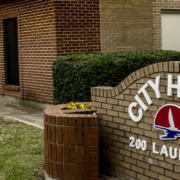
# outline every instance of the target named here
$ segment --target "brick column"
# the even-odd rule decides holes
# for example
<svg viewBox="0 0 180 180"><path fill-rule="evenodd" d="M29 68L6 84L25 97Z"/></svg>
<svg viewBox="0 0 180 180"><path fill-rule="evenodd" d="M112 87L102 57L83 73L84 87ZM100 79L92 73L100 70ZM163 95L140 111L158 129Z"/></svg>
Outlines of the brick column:
<svg viewBox="0 0 180 180"><path fill-rule="evenodd" d="M45 171L47 175L48 175L46 179L50 179L50 178L62 180L98 180L99 160L99 129L98 116L93 114L93 110L86 109L68 110L65 109L68 104L63 105L59 105L50 107L44 110L44 127L45 149Z"/></svg>

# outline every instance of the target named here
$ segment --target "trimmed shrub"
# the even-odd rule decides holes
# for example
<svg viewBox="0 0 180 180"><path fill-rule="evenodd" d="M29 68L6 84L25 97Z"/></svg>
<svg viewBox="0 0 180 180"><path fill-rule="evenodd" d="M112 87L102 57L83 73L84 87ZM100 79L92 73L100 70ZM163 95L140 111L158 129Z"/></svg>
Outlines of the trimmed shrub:
<svg viewBox="0 0 180 180"><path fill-rule="evenodd" d="M142 52L124 52L108 53L86 54L77 54L68 56L64 56L58 57L56 61L54 61L52 66L53 76L53 100L55 104L69 103L70 101L79 102L83 101L83 102L91 100L90 93L90 88L97 86L109 86L114 87L116 86L131 73L141 68L151 64L159 62L172 61L180 61L180 52L170 51L160 51Z"/></svg>

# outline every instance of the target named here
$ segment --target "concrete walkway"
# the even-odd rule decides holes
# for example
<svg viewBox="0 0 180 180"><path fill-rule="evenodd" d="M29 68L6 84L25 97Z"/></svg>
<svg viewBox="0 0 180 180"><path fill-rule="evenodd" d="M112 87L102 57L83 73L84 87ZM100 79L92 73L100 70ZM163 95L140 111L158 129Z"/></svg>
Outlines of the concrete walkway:
<svg viewBox="0 0 180 180"><path fill-rule="evenodd" d="M0 104L0 117L3 117L5 119L16 120L20 122L22 122L26 124L34 126L39 128L44 129L44 115L43 110L39 110L33 109L26 107L18 105L4 104Z"/></svg>

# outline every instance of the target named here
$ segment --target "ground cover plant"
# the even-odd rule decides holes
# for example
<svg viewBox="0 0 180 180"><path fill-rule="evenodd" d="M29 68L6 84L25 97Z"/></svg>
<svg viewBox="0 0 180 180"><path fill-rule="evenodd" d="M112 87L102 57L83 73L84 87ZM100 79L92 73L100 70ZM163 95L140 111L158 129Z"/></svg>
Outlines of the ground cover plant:
<svg viewBox="0 0 180 180"><path fill-rule="evenodd" d="M86 54L78 54L67 56L60 56L57 60L53 62L52 68L53 72L53 98L54 104L58 104L67 103L71 101L78 102L91 100L90 91L90 87L101 86L109 86L114 87L116 86L131 73L141 68L151 64L159 62L172 61L180 61L180 52L170 51L151 51L149 52L122 52L108 53Z"/></svg>
<svg viewBox="0 0 180 180"><path fill-rule="evenodd" d="M34 180L43 179L39 176L42 176L44 167L44 139L43 130L30 126L23 124L15 122L17 121L4 120L0 117L0 180L30 180L28 179Z"/></svg>

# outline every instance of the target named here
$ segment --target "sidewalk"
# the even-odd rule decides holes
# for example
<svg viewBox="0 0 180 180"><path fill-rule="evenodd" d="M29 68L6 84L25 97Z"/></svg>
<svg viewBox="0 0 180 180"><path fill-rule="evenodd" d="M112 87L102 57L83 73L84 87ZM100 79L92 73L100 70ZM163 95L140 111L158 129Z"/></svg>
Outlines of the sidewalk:
<svg viewBox="0 0 180 180"><path fill-rule="evenodd" d="M38 110L29 108L27 107L17 105L5 104L0 104L0 117L6 118L7 119L14 120L25 123L26 124L34 126L39 128L44 129L44 115L43 111Z"/></svg>

